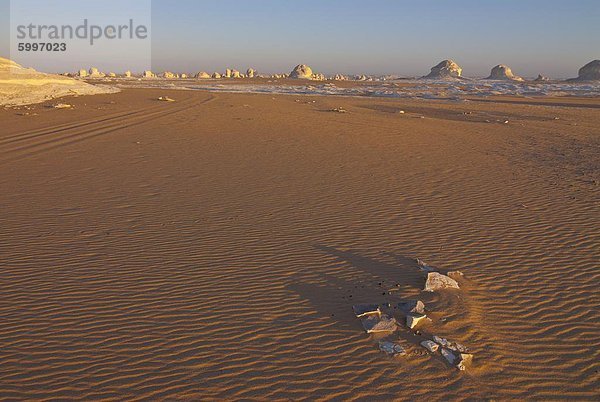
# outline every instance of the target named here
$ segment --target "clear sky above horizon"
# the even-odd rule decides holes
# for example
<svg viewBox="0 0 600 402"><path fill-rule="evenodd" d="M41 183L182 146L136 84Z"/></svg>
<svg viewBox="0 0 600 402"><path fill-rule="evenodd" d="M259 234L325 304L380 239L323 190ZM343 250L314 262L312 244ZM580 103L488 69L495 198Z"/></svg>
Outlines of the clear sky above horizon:
<svg viewBox="0 0 600 402"><path fill-rule="evenodd" d="M349 73L419 75L427 73L430 67L445 58L452 58L462 66L466 76L487 75L492 66L501 63L508 64L519 75L534 76L540 73L555 77L576 76L578 68L592 60L600 58L600 0L515 0L493 1L469 0L458 1L348 0L309 0L299 1L279 0L229 1L183 0L152 0L152 68L158 71L164 70L196 72L201 70L214 71L230 67L245 70L248 66L264 72L288 71L296 64L307 63L317 71L327 73ZM0 21L5 27L7 17L0 17ZM51 4L44 12L52 14Z"/></svg>

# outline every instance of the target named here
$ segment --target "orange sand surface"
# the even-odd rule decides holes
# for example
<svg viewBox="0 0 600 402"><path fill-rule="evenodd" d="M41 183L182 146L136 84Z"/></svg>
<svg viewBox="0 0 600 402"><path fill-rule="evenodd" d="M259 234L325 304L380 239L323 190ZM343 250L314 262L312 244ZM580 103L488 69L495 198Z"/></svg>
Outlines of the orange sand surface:
<svg viewBox="0 0 600 402"><path fill-rule="evenodd" d="M25 108L0 110L0 394L2 399L210 400L225 399L315 400L336 398L349 400L562 399L594 400L600 393L600 116L595 99L546 100L506 99L460 102L257 95L165 90L131 89L115 94L60 99L75 106L71 109L54 109L42 104ZM417 336L403 326L398 336L409 355L393 359L380 352L351 310L354 303L395 303L407 297L422 297L432 319ZM472 367L462 373L418 345L430 333L466 344L475 356ZM461 291L420 294L425 280L414 259L419 258L445 270L461 270L465 276ZM168 96L176 102L157 102L158 96ZM347 113L330 111L342 107Z"/></svg>

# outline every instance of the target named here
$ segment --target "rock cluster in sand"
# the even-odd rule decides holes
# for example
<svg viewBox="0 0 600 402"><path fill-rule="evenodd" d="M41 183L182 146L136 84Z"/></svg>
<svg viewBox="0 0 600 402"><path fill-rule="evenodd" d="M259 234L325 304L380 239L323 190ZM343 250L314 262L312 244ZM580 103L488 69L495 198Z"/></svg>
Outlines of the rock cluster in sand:
<svg viewBox="0 0 600 402"><path fill-rule="evenodd" d="M143 78L155 78L156 76L152 71L148 70L147 70L143 72Z"/></svg>
<svg viewBox="0 0 600 402"><path fill-rule="evenodd" d="M551 79L549 78L544 76L540 74L539 74L537 78L533 81L538 82L548 81Z"/></svg>
<svg viewBox="0 0 600 402"><path fill-rule="evenodd" d="M457 78L461 77L462 73L462 69L457 63L452 60L448 59L441 62L435 66L431 68L431 72L423 78L434 79L438 79Z"/></svg>
<svg viewBox="0 0 600 402"><path fill-rule="evenodd" d="M500 64L492 68L490 76L485 79L494 80L505 80L524 81L521 77L514 75L510 67L504 64Z"/></svg>
<svg viewBox="0 0 600 402"><path fill-rule="evenodd" d="M578 80L587 81L593 81L600 80L600 60L593 60L582 67L579 71Z"/></svg>
<svg viewBox="0 0 600 402"><path fill-rule="evenodd" d="M196 77L198 79L208 79L212 77L206 72L202 71L198 73L197 72Z"/></svg>

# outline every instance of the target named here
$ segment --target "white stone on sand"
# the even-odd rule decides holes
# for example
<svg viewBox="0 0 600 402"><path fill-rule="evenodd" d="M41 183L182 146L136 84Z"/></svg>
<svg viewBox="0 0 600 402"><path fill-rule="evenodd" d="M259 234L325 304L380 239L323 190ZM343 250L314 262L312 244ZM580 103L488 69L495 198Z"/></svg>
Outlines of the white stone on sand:
<svg viewBox="0 0 600 402"><path fill-rule="evenodd" d="M178 77L173 73L169 71L165 71L162 75L163 78L168 79L173 79Z"/></svg>
<svg viewBox="0 0 600 402"><path fill-rule="evenodd" d="M222 75L220 73L216 72L215 71L212 75L212 78L217 79L223 78L222 77Z"/></svg>
<svg viewBox="0 0 600 402"><path fill-rule="evenodd" d="M434 353L439 350L439 345L436 343L430 340L426 340L421 342L421 346L422 346L428 350L429 352Z"/></svg>
<svg viewBox="0 0 600 402"><path fill-rule="evenodd" d="M143 74L143 78L155 78L156 76L152 71L148 70L145 70Z"/></svg>
<svg viewBox="0 0 600 402"><path fill-rule="evenodd" d="M246 73L246 77L249 78L254 78L256 73L254 69L250 68L249 68Z"/></svg>
<svg viewBox="0 0 600 402"><path fill-rule="evenodd" d="M445 275L435 272L429 272L427 278L424 290L429 292L433 292L438 290L447 289L459 289L459 284L453 279Z"/></svg>
<svg viewBox="0 0 600 402"><path fill-rule="evenodd" d="M406 322L407 326L411 329L413 329L418 326L421 322L423 322L427 319L426 315L417 313L412 313L406 316Z"/></svg>
<svg viewBox="0 0 600 402"><path fill-rule="evenodd" d="M126 78L131 78L132 76L131 70L130 72L129 70L124 73L124 74Z"/></svg>
<svg viewBox="0 0 600 402"><path fill-rule="evenodd" d="M77 72L77 76L81 77L83 78L88 76L88 73L86 69L80 69L78 73Z"/></svg>
<svg viewBox="0 0 600 402"><path fill-rule="evenodd" d="M198 73L197 73L195 78L202 79L208 79L212 77L206 72L202 71Z"/></svg>

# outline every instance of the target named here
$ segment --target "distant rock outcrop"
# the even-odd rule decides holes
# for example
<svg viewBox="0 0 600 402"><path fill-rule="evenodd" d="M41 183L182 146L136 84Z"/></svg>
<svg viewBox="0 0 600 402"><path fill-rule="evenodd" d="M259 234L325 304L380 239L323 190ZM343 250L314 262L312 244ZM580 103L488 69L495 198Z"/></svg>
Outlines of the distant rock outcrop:
<svg viewBox="0 0 600 402"><path fill-rule="evenodd" d="M241 73L238 71L234 69L232 70L231 71L231 78L241 78Z"/></svg>
<svg viewBox="0 0 600 402"><path fill-rule="evenodd" d="M300 64L295 67L290 74L289 77L295 79L312 79L313 73L312 69L308 66L303 64Z"/></svg>
<svg viewBox="0 0 600 402"><path fill-rule="evenodd" d="M212 78L217 79L223 78L222 77L222 75L220 73L216 72L215 71L212 75Z"/></svg>
<svg viewBox="0 0 600 402"><path fill-rule="evenodd" d="M173 73L168 71L165 71L162 75L163 78L168 79L172 79L177 78L176 74Z"/></svg>
<svg viewBox="0 0 600 402"><path fill-rule="evenodd" d="M30 68L25 68L11 60L0 57L0 105L13 106L31 104L45 101L65 96L96 94L117 92L114 88L96 86L66 76L42 73ZM87 71L83 70L79 72L83 78L87 75Z"/></svg>
<svg viewBox="0 0 600 402"><path fill-rule="evenodd" d="M254 78L256 73L254 69L250 68L249 68L246 73L246 77L249 78Z"/></svg>
<svg viewBox="0 0 600 402"><path fill-rule="evenodd" d="M152 71L148 70L145 70L143 74L143 78L155 78L156 76Z"/></svg>
<svg viewBox="0 0 600 402"><path fill-rule="evenodd" d="M600 60L597 59L590 62L583 66L579 71L577 80L586 81L593 81L600 80Z"/></svg>
<svg viewBox="0 0 600 402"><path fill-rule="evenodd" d="M435 66L431 68L431 72L426 76L422 78L430 79L437 79L460 78L462 75L462 69L457 63L452 60L444 60Z"/></svg>
<svg viewBox="0 0 600 402"><path fill-rule="evenodd" d="M132 76L131 70L130 72L129 70L125 72L124 75L127 78L131 78Z"/></svg>
<svg viewBox="0 0 600 402"><path fill-rule="evenodd" d="M544 76L540 74L539 74L537 78L533 81L537 82L541 82L548 81L551 79L549 78Z"/></svg>
<svg viewBox="0 0 600 402"><path fill-rule="evenodd" d="M196 73L196 78L199 79L208 79L212 77L206 72L202 71L197 74Z"/></svg>
<svg viewBox="0 0 600 402"><path fill-rule="evenodd" d="M83 78L88 76L88 73L86 69L80 69L78 73L77 74L78 77L82 77Z"/></svg>
<svg viewBox="0 0 600 402"><path fill-rule="evenodd" d="M492 68L490 76L485 79L492 80L503 80L524 81L521 77L514 75L510 67L505 65L501 64Z"/></svg>
<svg viewBox="0 0 600 402"><path fill-rule="evenodd" d="M89 77L92 78L101 78L105 76L105 74L99 71L98 68L92 67L89 70Z"/></svg>

